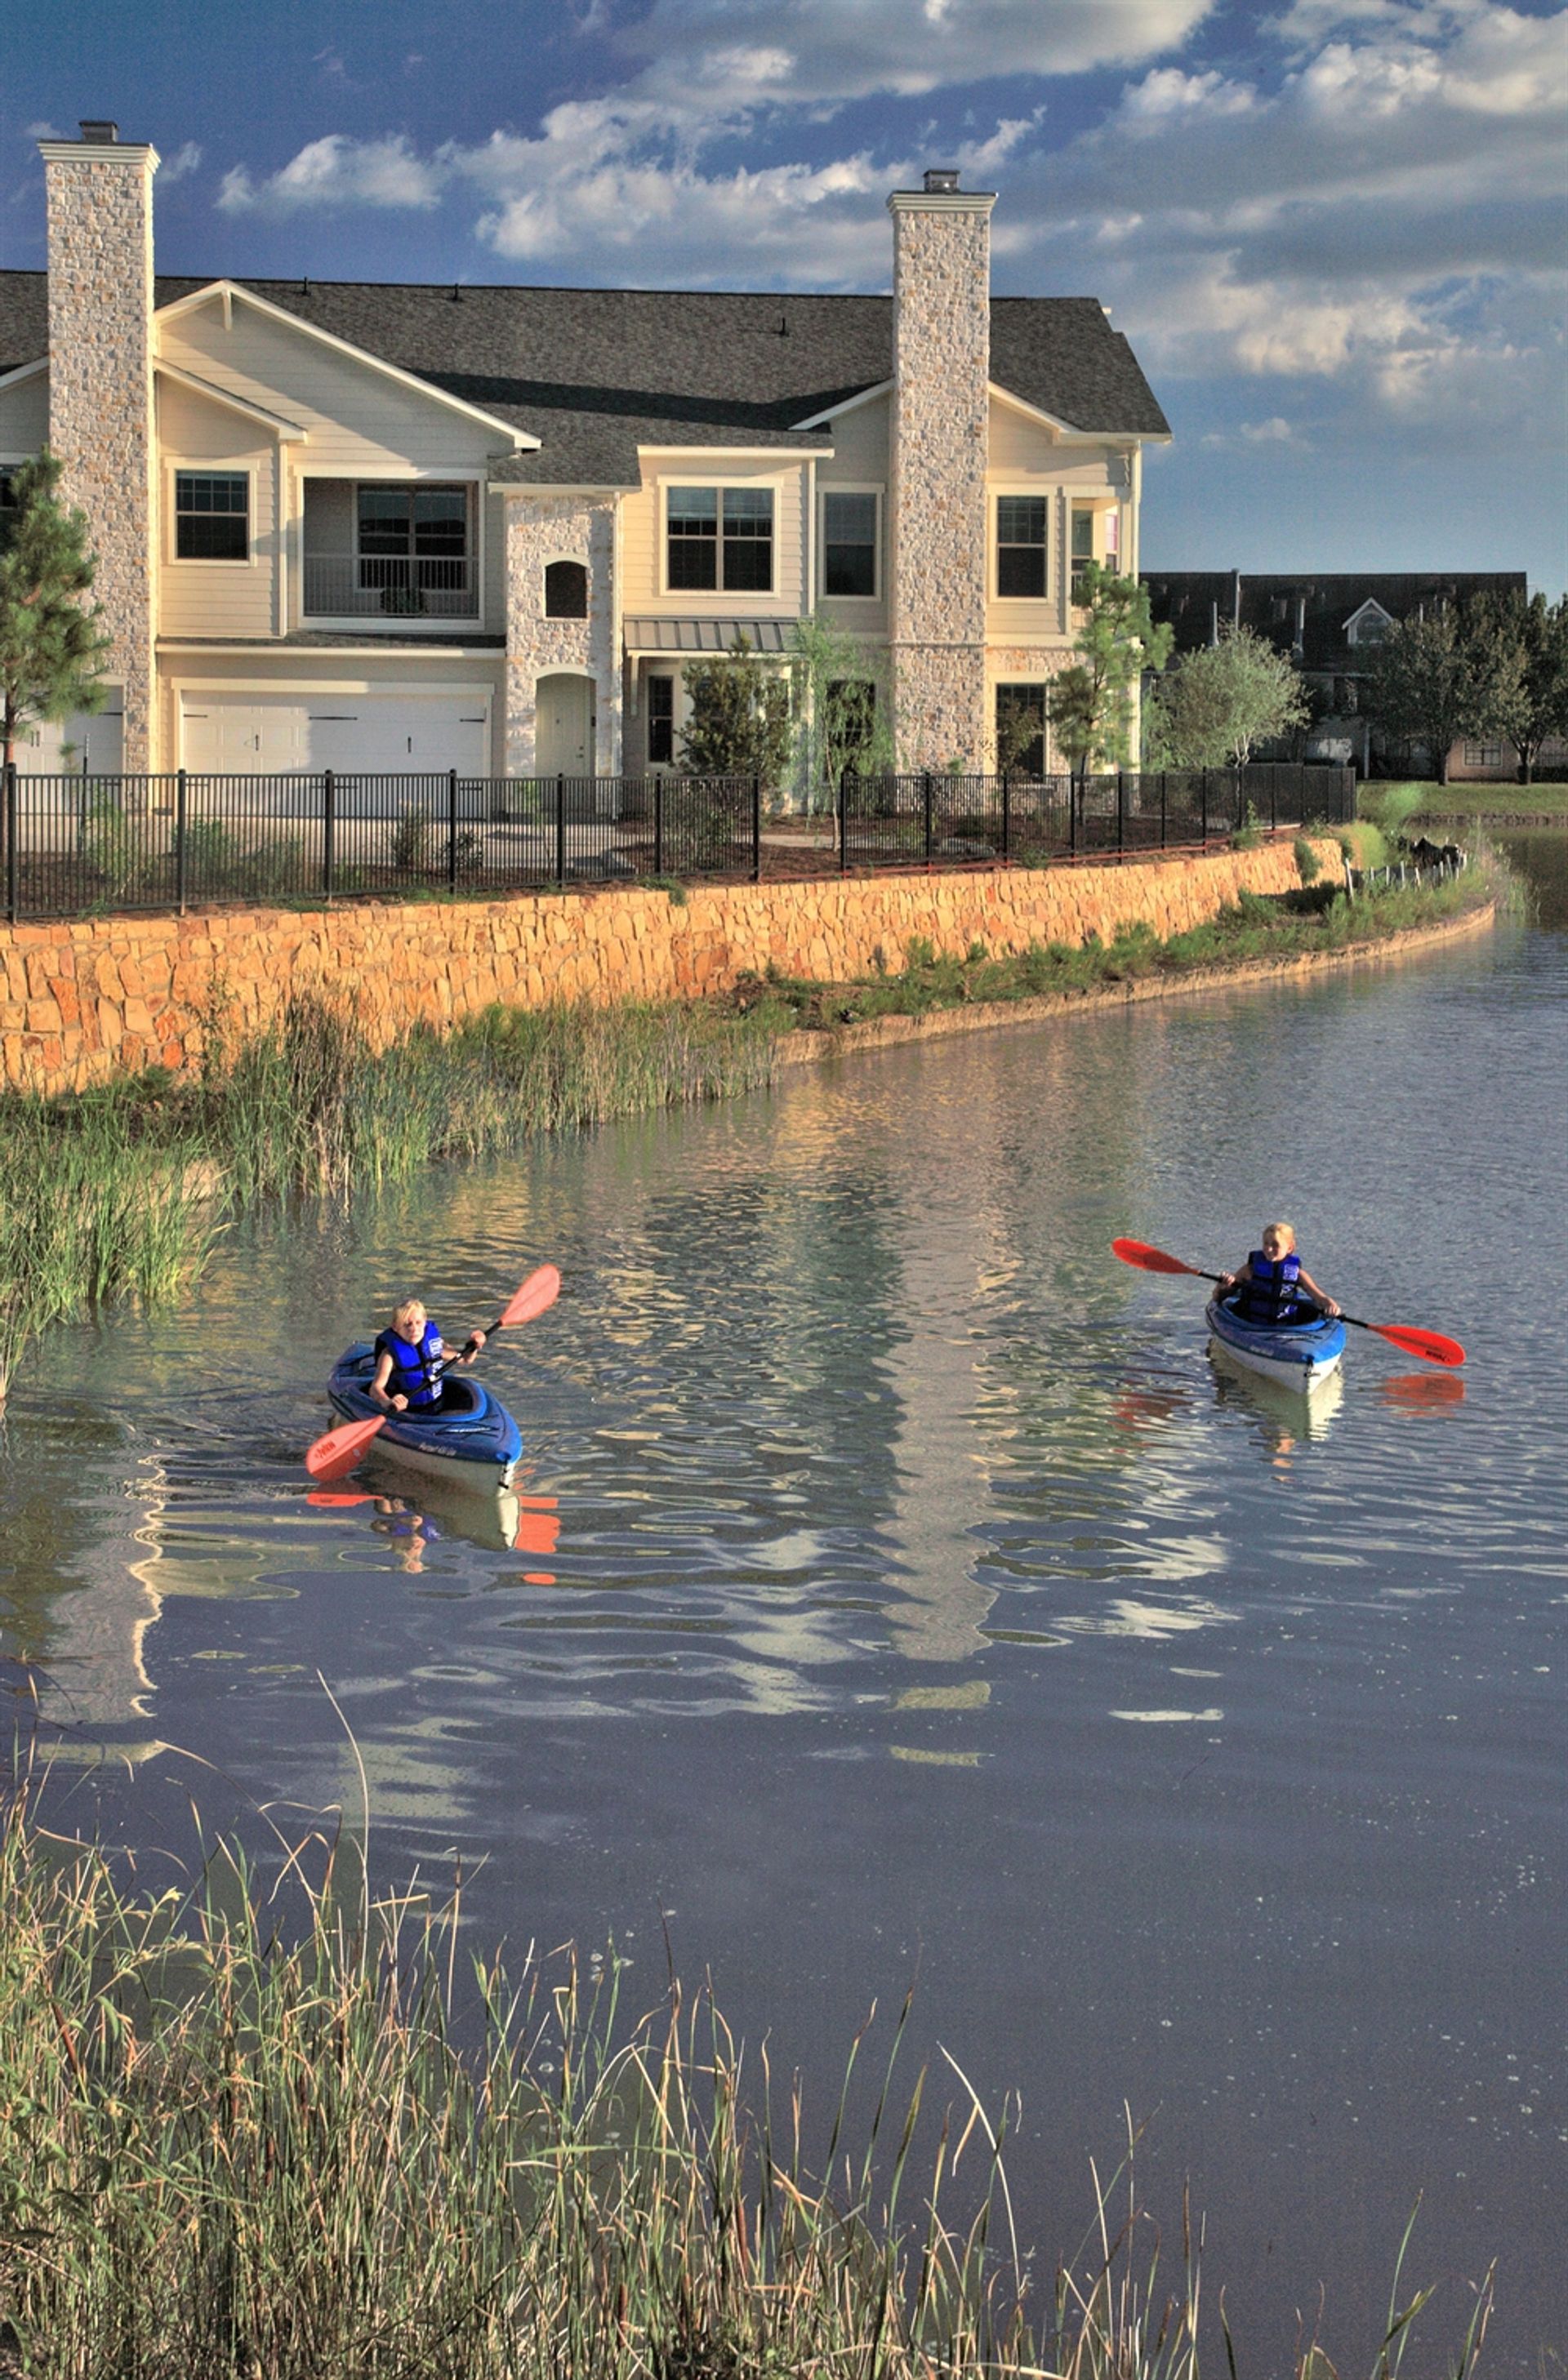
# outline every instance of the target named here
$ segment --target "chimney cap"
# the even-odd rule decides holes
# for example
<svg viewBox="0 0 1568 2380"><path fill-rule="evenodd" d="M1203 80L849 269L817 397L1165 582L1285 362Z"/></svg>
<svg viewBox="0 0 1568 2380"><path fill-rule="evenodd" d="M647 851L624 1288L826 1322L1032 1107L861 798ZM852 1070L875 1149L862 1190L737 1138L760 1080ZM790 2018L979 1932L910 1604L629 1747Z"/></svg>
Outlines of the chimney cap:
<svg viewBox="0 0 1568 2380"><path fill-rule="evenodd" d="M926 168L923 178L924 190L928 193L958 192L960 186L960 169L955 167Z"/></svg>
<svg viewBox="0 0 1568 2380"><path fill-rule="evenodd" d="M114 145L117 143L118 127L116 122L105 119L80 120L79 130L82 142L96 145Z"/></svg>

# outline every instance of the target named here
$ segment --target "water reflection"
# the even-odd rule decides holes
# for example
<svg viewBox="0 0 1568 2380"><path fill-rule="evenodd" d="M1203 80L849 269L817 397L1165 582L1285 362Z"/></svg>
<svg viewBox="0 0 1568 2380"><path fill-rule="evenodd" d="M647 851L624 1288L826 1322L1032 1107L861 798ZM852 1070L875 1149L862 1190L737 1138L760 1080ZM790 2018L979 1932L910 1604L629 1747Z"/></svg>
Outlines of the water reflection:
<svg viewBox="0 0 1568 2380"><path fill-rule="evenodd" d="M1307 1394L1264 1378L1234 1362L1223 1348L1211 1341L1208 1352L1213 1373L1216 1404L1235 1412L1249 1411L1258 1424L1254 1437L1272 1467L1282 1475L1290 1473L1293 1458L1300 1448L1327 1439L1346 1401L1343 1369L1337 1369Z"/></svg>

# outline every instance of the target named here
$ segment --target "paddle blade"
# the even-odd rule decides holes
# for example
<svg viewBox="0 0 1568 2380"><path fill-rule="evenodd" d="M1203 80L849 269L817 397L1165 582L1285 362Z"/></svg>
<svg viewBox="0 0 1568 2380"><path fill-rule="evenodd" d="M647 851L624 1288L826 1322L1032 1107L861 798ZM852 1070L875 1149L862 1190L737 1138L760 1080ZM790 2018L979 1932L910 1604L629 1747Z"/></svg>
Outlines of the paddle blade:
<svg viewBox="0 0 1568 2380"><path fill-rule="evenodd" d="M315 1441L305 1453L305 1466L309 1475L319 1483L326 1484L346 1475L354 1467L370 1443L384 1425L384 1415L340 1426Z"/></svg>
<svg viewBox="0 0 1568 2380"><path fill-rule="evenodd" d="M1463 1366L1466 1359L1465 1348L1454 1340L1426 1330L1406 1326L1367 1324L1364 1326L1403 1350L1435 1364L1450 1366Z"/></svg>
<svg viewBox="0 0 1568 2380"><path fill-rule="evenodd" d="M1112 1242L1112 1252L1123 1263L1152 1272L1193 1275L1199 1278L1205 1277L1198 1269L1155 1247L1133 1239L1120 1238Z"/></svg>
<svg viewBox="0 0 1568 2380"><path fill-rule="evenodd" d="M562 1279L556 1267L547 1264L538 1269L519 1288L499 1318L500 1327L513 1327L530 1320L547 1309L558 1297Z"/></svg>

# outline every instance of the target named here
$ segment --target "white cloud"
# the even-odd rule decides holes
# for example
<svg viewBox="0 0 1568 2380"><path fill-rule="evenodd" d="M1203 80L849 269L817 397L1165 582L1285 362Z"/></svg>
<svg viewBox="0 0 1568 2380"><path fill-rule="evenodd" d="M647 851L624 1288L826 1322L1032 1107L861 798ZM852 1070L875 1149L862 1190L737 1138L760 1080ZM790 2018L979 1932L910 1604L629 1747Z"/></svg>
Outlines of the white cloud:
<svg viewBox="0 0 1568 2380"><path fill-rule="evenodd" d="M188 140L170 157L161 162L158 179L163 186L184 178L198 170L201 163L203 152L200 144L193 140Z"/></svg>
<svg viewBox="0 0 1568 2380"><path fill-rule="evenodd" d="M285 213L304 209L358 205L383 208L433 208L449 173L443 161L422 161L402 135L379 140L359 142L342 134L330 134L307 145L283 169L257 183L245 166L237 166L225 175L217 203L224 212Z"/></svg>

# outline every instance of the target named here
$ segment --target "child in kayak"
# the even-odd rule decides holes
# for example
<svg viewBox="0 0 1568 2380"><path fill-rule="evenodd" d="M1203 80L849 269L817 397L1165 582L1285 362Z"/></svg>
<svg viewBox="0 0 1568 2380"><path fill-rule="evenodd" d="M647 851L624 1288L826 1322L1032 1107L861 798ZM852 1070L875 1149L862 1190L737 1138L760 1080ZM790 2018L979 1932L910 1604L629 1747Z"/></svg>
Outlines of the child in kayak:
<svg viewBox="0 0 1568 2380"><path fill-rule="evenodd" d="M1295 1231L1289 1222L1276 1221L1264 1226L1260 1249L1253 1252L1240 1269L1219 1276L1222 1294L1237 1291L1236 1306L1244 1320L1280 1326L1303 1318L1296 1309L1308 1301L1331 1318L1341 1314L1340 1305L1325 1294L1302 1267L1295 1252Z"/></svg>
<svg viewBox="0 0 1568 2380"><path fill-rule="evenodd" d="M421 1301L407 1296L394 1310L390 1328L379 1334L375 1342L376 1366L368 1390L372 1402L390 1412L409 1412L419 1417L432 1417L440 1412L444 1393L443 1373L448 1363L469 1364L487 1342L485 1331L474 1330L456 1357L447 1357L440 1331L431 1321Z"/></svg>

